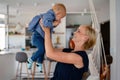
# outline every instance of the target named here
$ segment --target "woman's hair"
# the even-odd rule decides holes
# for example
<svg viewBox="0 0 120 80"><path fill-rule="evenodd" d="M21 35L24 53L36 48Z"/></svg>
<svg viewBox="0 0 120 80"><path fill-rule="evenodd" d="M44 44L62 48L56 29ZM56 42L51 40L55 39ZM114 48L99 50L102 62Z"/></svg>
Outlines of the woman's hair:
<svg viewBox="0 0 120 80"><path fill-rule="evenodd" d="M85 25L85 27L86 33L84 33L88 36L88 40L84 43L83 47L84 45L84 49L88 49L93 47L95 45L96 41L96 31L92 28L93 27L89 25Z"/></svg>

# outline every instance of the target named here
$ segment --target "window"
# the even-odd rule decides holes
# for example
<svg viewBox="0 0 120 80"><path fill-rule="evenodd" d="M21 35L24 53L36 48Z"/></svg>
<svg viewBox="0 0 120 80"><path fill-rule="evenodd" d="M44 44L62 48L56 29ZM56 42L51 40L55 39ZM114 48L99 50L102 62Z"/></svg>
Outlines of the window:
<svg viewBox="0 0 120 80"><path fill-rule="evenodd" d="M0 48L2 51L5 47L5 24L1 24L0 22Z"/></svg>
<svg viewBox="0 0 120 80"><path fill-rule="evenodd" d="M5 47L5 40L6 42L5 37L5 29L6 31L5 24L5 15L4 14L0 14L0 50L3 50Z"/></svg>

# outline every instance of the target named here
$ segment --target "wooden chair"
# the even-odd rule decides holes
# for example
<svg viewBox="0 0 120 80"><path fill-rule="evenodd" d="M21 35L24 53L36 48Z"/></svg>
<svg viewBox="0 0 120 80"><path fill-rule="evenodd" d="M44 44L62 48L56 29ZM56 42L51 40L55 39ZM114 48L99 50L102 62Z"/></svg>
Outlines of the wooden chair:
<svg viewBox="0 0 120 80"><path fill-rule="evenodd" d="M34 78L36 73L36 69L37 65L35 61L33 64L33 65L32 78L32 80L34 80ZM42 66L43 64L43 69L44 71L43 70L44 74L45 80L48 80L47 73L46 72L45 61L44 60Z"/></svg>
<svg viewBox="0 0 120 80"><path fill-rule="evenodd" d="M26 68L27 72L26 70L28 76L27 76L29 80L29 74L27 66L27 61L28 57L26 53L24 52L17 52L16 55L16 61L18 61L18 64L16 72L16 80L19 75L20 78L20 80L23 73L22 72L22 67L23 65L22 64L25 63L26 64ZM19 69L19 64L21 64L21 65Z"/></svg>

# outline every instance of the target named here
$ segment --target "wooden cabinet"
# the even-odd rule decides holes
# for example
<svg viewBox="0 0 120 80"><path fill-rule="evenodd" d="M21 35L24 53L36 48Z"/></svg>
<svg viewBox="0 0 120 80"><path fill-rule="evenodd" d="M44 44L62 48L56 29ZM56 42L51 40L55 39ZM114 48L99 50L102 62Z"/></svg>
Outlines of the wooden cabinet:
<svg viewBox="0 0 120 80"><path fill-rule="evenodd" d="M25 48L25 30L24 26L16 25L12 26L9 26L8 33L8 45L9 49L14 48Z"/></svg>

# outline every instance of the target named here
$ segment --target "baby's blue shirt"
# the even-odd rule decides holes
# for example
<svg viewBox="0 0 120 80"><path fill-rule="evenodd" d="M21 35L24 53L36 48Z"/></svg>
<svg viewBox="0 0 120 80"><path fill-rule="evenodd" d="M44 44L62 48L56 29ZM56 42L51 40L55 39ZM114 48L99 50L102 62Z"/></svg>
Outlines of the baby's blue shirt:
<svg viewBox="0 0 120 80"><path fill-rule="evenodd" d="M49 9L46 13L38 15L37 15L34 17L33 18L31 22L29 23L28 30L32 32L37 31L44 39L44 32L41 27L39 23L39 21L42 17L43 24L45 27L49 27L51 29L51 33L52 33L54 26L53 25L53 21L55 21L55 14L51 8L50 11Z"/></svg>

